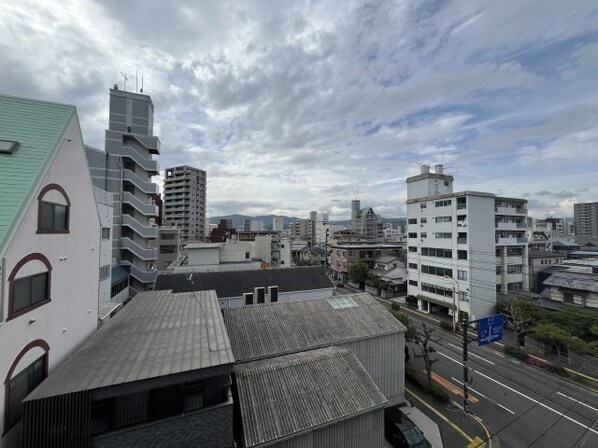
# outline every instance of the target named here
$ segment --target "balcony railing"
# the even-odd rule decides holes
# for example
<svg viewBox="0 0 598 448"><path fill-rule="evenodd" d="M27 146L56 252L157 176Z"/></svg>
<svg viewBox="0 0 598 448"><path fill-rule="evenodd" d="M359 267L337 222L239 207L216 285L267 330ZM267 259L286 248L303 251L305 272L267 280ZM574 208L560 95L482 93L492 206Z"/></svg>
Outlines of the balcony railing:
<svg viewBox="0 0 598 448"><path fill-rule="evenodd" d="M158 228L149 225L145 225L131 216L127 214L123 214L121 218L121 222L123 226L128 226L134 231L141 236L145 238L158 238Z"/></svg>
<svg viewBox="0 0 598 448"><path fill-rule="evenodd" d="M156 260L157 256L157 249L155 248L144 247L137 243L131 239L126 237L121 237L121 248L128 250L134 254L134 255L143 260L148 261Z"/></svg>
<svg viewBox="0 0 598 448"><path fill-rule="evenodd" d="M159 191L158 185L148 181L144 180L139 176L130 170L126 169L123 172L123 179L130 182L137 188L143 192L147 194L158 195Z"/></svg>
<svg viewBox="0 0 598 448"><path fill-rule="evenodd" d="M158 216L159 212L158 206L154 204L146 203L141 200L131 193L125 191L122 195L122 202L130 204L132 206L144 215L154 217Z"/></svg>
<svg viewBox="0 0 598 448"><path fill-rule="evenodd" d="M467 238L457 238L457 243L460 244L467 244Z"/></svg>

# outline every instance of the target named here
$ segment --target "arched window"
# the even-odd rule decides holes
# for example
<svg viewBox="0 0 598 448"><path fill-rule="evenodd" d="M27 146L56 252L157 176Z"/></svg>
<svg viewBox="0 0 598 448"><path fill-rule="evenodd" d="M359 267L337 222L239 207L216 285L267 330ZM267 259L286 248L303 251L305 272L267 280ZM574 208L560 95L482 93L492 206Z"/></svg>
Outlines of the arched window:
<svg viewBox="0 0 598 448"><path fill-rule="evenodd" d="M42 253L32 253L21 259L14 267L8 279L9 285L9 298L8 315L7 320L15 318L40 306L51 301L51 274L52 268L48 259Z"/></svg>
<svg viewBox="0 0 598 448"><path fill-rule="evenodd" d="M5 411L4 434L20 420L22 412L22 400L47 377L48 369L48 365L49 345L44 340L38 339L31 342L24 347L13 362L8 372L4 382L5 388ZM19 369L18 373L14 373L20 363L26 363L26 367Z"/></svg>
<svg viewBox="0 0 598 448"><path fill-rule="evenodd" d="M38 219L37 234L56 233L69 233L69 227L70 201L64 188L57 184L48 184L43 188L38 196Z"/></svg>

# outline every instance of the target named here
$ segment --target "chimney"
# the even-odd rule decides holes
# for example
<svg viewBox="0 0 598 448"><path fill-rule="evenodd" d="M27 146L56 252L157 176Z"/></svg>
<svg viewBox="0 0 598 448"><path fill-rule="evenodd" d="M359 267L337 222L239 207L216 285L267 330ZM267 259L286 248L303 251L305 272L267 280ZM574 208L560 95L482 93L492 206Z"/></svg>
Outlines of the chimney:
<svg viewBox="0 0 598 448"><path fill-rule="evenodd" d="M441 164L436 164L435 167L435 173L441 175L443 174L443 165Z"/></svg>
<svg viewBox="0 0 598 448"><path fill-rule="evenodd" d="M430 171L430 165L424 164L422 164L420 168L420 173L423 174L428 174Z"/></svg>

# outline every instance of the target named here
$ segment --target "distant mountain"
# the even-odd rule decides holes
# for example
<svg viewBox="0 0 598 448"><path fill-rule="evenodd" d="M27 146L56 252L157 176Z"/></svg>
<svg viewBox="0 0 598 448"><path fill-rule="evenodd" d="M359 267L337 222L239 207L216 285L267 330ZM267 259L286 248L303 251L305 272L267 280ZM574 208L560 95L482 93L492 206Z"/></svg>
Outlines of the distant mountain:
<svg viewBox="0 0 598 448"><path fill-rule="evenodd" d="M252 216L237 214L233 214L231 215L210 217L209 220L213 223L219 223L221 219L229 219L233 221L233 224L236 229L243 229L245 220L247 219L259 221L263 222L266 229L271 231L272 227L272 221L275 216L281 216L279 215L268 215ZM384 223L390 222L395 227L406 225L407 218L387 218L381 217L381 221ZM297 217L283 216L284 229L288 229L289 225L295 222L300 218ZM332 223L342 225L348 228L351 226L351 219L341 220L331 221Z"/></svg>

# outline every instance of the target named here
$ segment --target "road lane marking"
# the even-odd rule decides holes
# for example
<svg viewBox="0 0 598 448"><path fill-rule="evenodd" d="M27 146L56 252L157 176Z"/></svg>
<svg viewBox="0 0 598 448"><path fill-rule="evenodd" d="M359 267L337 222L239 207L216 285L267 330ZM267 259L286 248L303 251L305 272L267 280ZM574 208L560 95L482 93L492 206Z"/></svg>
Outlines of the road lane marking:
<svg viewBox="0 0 598 448"><path fill-rule="evenodd" d="M472 352L467 353L471 356L475 357L487 362L492 365L495 365L495 363L487 359ZM460 347L453 344L449 342L449 345L461 351L464 349Z"/></svg>
<svg viewBox="0 0 598 448"><path fill-rule="evenodd" d="M416 394L409 388L405 387L405 390L408 392L431 411L439 417L446 423L449 425L469 442L473 442L471 441L475 440L466 433L459 427L454 423L433 407L430 405L423 399Z"/></svg>
<svg viewBox="0 0 598 448"><path fill-rule="evenodd" d="M459 388L442 377L436 373L432 372L432 378L442 386L449 390L451 392L462 397L464 396L463 390ZM472 395L468 394L468 401L475 404L479 402L478 398Z"/></svg>
<svg viewBox="0 0 598 448"><path fill-rule="evenodd" d="M555 409L552 408L532 398L527 395L512 388L484 374L478 370L473 371L481 376L486 378L491 381L496 383L513 392L520 395L525 398L542 407L580 426L593 433L598 434L598 430L594 430L594 429L580 422L579 422ZM441 356L445 357L462 366L462 363L438 351L436 353L440 354Z"/></svg>
<svg viewBox="0 0 598 448"><path fill-rule="evenodd" d="M468 389L472 391L482 397L490 401L505 410L515 416L515 412L511 410L499 403L489 398L480 392L473 388L469 386L468 385ZM453 377L451 377L451 379L462 386L463 384L462 382Z"/></svg>
<svg viewBox="0 0 598 448"><path fill-rule="evenodd" d="M598 412L598 409L593 407L574 398L557 391L557 395L558 394L573 401L577 402L577 403L587 407L592 410Z"/></svg>

